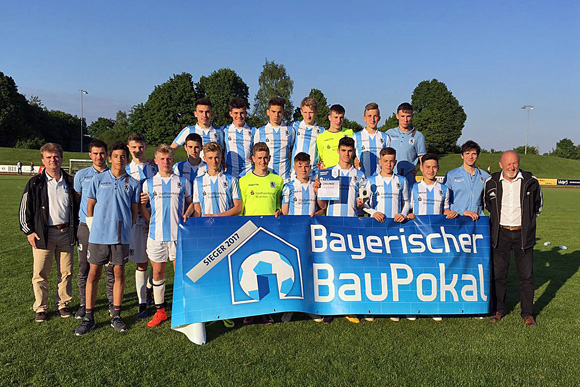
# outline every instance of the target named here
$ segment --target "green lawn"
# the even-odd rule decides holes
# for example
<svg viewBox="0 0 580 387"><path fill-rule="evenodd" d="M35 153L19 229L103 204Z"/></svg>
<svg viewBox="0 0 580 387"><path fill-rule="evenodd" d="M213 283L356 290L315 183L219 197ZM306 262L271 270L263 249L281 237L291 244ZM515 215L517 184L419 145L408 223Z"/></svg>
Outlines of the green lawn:
<svg viewBox="0 0 580 387"><path fill-rule="evenodd" d="M31 280L32 256L24 236L18 229L18 204L26 179L15 177L0 177L0 188L4 193L0 208L0 216L6 220L0 229L0 261L3 265L0 312L0 380L2 385L191 385L195 384L214 385L343 385L360 384L443 385L580 385L578 362L580 355L580 313L577 308L580 291L580 239L577 235L580 228L580 220L574 211L580 201L580 189L544 188L545 207L539 221L535 262L537 327L525 327L520 317L514 269L511 273L508 303L514 309L498 324L467 318L447 318L438 323L429 319L395 322L385 319L353 325L340 318L328 326L308 321L249 326L227 331L220 322L207 327L208 345L200 347L190 343L184 335L170 330L168 322L155 329L146 328L145 321L136 321L137 303L134 288L133 264L128 265L124 317L130 328L125 334L116 333L108 325L107 309L102 288L96 317L98 329L84 337L74 337L73 331L79 324L79 320L58 318L53 313L48 323L38 324L33 321ZM558 250L557 245L567 245L568 250ZM542 244L546 241L553 243L548 248Z"/></svg>

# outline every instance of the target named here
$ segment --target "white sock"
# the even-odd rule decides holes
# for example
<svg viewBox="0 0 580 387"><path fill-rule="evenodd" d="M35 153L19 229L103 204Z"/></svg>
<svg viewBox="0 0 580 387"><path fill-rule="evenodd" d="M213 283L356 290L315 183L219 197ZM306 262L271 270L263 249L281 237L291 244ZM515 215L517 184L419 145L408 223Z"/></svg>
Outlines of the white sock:
<svg viewBox="0 0 580 387"><path fill-rule="evenodd" d="M146 287L147 275L147 271L143 271L137 270L136 269L135 274L136 291L138 298L139 304L142 304L146 302Z"/></svg>
<svg viewBox="0 0 580 387"><path fill-rule="evenodd" d="M147 282L146 285L147 289L152 289L153 285L153 268L151 267L150 271L149 269L149 274L147 278Z"/></svg>
<svg viewBox="0 0 580 387"><path fill-rule="evenodd" d="M156 305L163 305L164 303L165 285L165 281L164 279L159 281L153 280L153 291L154 301Z"/></svg>

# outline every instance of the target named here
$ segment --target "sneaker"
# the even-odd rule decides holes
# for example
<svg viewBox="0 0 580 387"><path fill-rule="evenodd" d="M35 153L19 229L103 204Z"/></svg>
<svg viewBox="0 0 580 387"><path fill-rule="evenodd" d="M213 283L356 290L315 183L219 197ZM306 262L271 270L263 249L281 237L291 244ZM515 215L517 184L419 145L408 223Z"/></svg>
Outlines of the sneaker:
<svg viewBox="0 0 580 387"><path fill-rule="evenodd" d="M324 316L323 319L324 324L328 325L329 324L333 321L334 317L332 316Z"/></svg>
<svg viewBox="0 0 580 387"><path fill-rule="evenodd" d="M71 316L71 313L68 307L66 306L64 307L59 309L58 312L61 318L67 318Z"/></svg>
<svg viewBox="0 0 580 387"><path fill-rule="evenodd" d="M35 316L35 320L37 323L41 323L46 321L48 317L48 316L47 312L37 312Z"/></svg>
<svg viewBox="0 0 580 387"><path fill-rule="evenodd" d="M86 334L95 327L95 323L94 320L86 317L84 317L80 326L74 332L76 336L82 336Z"/></svg>
<svg viewBox="0 0 580 387"><path fill-rule="evenodd" d="M348 315L344 317L346 318L345 319L350 322L356 324L360 323L360 321L358 317L354 315Z"/></svg>
<svg viewBox="0 0 580 387"><path fill-rule="evenodd" d="M123 321L120 316L116 316L112 318L111 321L110 325L118 332L125 332L127 329L126 325Z"/></svg>
<svg viewBox="0 0 580 387"><path fill-rule="evenodd" d="M312 314L308 314L309 317L314 321L318 323L323 322L323 317L319 315Z"/></svg>
<svg viewBox="0 0 580 387"><path fill-rule="evenodd" d="M433 320L438 322L442 321L442 317L438 316L433 316L432 318Z"/></svg>
<svg viewBox="0 0 580 387"><path fill-rule="evenodd" d="M75 319L80 319L84 318L86 313L86 309L85 305L80 305L79 308L75 314Z"/></svg>
<svg viewBox="0 0 580 387"><path fill-rule="evenodd" d="M143 304L139 304L139 310L137 316L139 318L147 318L148 316L147 304L145 303L141 303Z"/></svg>
<svg viewBox="0 0 580 387"><path fill-rule="evenodd" d="M484 317L482 316L476 316L472 318L475 318L473 319L480 320L484 320Z"/></svg>
<svg viewBox="0 0 580 387"><path fill-rule="evenodd" d="M416 317L414 316L407 316L406 319L410 321L415 321L416 319Z"/></svg>
<svg viewBox="0 0 580 387"><path fill-rule="evenodd" d="M109 315L112 319L114 311L114 307L112 302L109 302L108 307Z"/></svg>
<svg viewBox="0 0 580 387"><path fill-rule="evenodd" d="M223 319L223 323L225 327L230 328L230 329L235 327L235 322L233 320L229 319L225 319L224 321Z"/></svg>
<svg viewBox="0 0 580 387"><path fill-rule="evenodd" d="M147 326L151 328L160 325L160 324L168 319L164 308L162 309L158 309L151 320L147 324Z"/></svg>
<svg viewBox="0 0 580 387"><path fill-rule="evenodd" d="M270 325L274 323L274 322L273 318L269 315L263 315L262 318L263 323Z"/></svg>
<svg viewBox="0 0 580 387"><path fill-rule="evenodd" d="M368 322L372 322L374 321L374 317L372 316L367 316L369 315L365 316L364 315L364 320Z"/></svg>
<svg viewBox="0 0 580 387"><path fill-rule="evenodd" d="M400 321L400 317L390 317L390 320L394 322L398 322Z"/></svg>
<svg viewBox="0 0 580 387"><path fill-rule="evenodd" d="M146 305L149 306L153 304L153 288L147 288L146 293Z"/></svg>
<svg viewBox="0 0 580 387"><path fill-rule="evenodd" d="M245 317L243 321L243 324L247 325L249 324L253 324L254 322L254 316L248 316L250 317Z"/></svg>
<svg viewBox="0 0 580 387"><path fill-rule="evenodd" d="M291 321L293 314L293 312L287 312L282 315L281 320L283 322L287 322Z"/></svg>

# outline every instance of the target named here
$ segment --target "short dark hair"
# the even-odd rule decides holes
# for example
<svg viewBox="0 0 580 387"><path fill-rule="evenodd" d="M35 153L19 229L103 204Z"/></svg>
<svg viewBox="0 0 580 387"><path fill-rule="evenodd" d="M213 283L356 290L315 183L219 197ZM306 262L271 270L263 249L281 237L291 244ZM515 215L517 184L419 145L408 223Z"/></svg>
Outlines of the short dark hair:
<svg viewBox="0 0 580 387"><path fill-rule="evenodd" d="M207 98L200 98L196 100L195 106L197 107L198 105L209 106L211 110L212 106L212 104L210 100Z"/></svg>
<svg viewBox="0 0 580 387"><path fill-rule="evenodd" d="M354 149L355 147L355 142L353 138L345 136L339 140L338 148L340 148L342 146L350 147Z"/></svg>
<svg viewBox="0 0 580 387"><path fill-rule="evenodd" d="M272 106L281 106L283 109L284 107L286 102L284 98L279 97L275 97L275 98L270 99L268 103L268 109Z"/></svg>
<svg viewBox="0 0 580 387"><path fill-rule="evenodd" d="M107 153L107 147L106 143L100 140L94 139L89 142L88 147L89 153L92 149L93 148L104 148Z"/></svg>
<svg viewBox="0 0 580 387"><path fill-rule="evenodd" d="M117 142L112 145L111 150L111 154L116 150L123 150L125 153L127 159L129 158L130 154L128 147L126 143L121 141L122 142Z"/></svg>
<svg viewBox="0 0 580 387"><path fill-rule="evenodd" d="M143 135L138 133L132 133L128 138L127 143L131 141L139 142L145 145L146 145L146 141Z"/></svg>
<svg viewBox="0 0 580 387"><path fill-rule="evenodd" d="M438 155L432 153L428 153L424 155L423 155L421 159L421 163L423 163L426 161L430 160L434 160L438 163L439 158Z"/></svg>
<svg viewBox="0 0 580 387"><path fill-rule="evenodd" d="M329 110L329 114L333 112L339 114L345 114L345 110L343 106L339 104L335 104L331 106Z"/></svg>
<svg viewBox="0 0 580 387"><path fill-rule="evenodd" d="M381 149L380 153L380 157L382 157L386 155L392 155L396 156L396 151L394 148L390 147L386 147L382 149Z"/></svg>
<svg viewBox="0 0 580 387"><path fill-rule="evenodd" d="M404 102L399 105L397 109L397 113L400 111L409 112L413 113L414 110L411 104L407 102Z"/></svg>
<svg viewBox="0 0 580 387"><path fill-rule="evenodd" d="M252 156L254 156L257 152L264 151L268 153L269 156L270 154L270 150L267 144L263 142L259 142L255 144L254 145L252 151Z"/></svg>
<svg viewBox="0 0 580 387"><path fill-rule="evenodd" d="M202 145L203 145L203 141L201 136L199 134L195 133L190 133L186 138L184 144L187 144L188 141L192 141L197 142Z"/></svg>
<svg viewBox="0 0 580 387"><path fill-rule="evenodd" d="M238 97L234 97L230 102L229 105L229 109L230 111L234 109L247 109L248 107L248 105L246 101L242 98Z"/></svg>
<svg viewBox="0 0 580 387"><path fill-rule="evenodd" d="M309 162L310 164L311 159L309 154L304 152L300 152L295 155L294 160L295 163L299 161L304 162Z"/></svg>
<svg viewBox="0 0 580 387"><path fill-rule="evenodd" d="M481 147L475 142L471 140L467 140L461 147L461 154L466 153L464 152L474 150L476 151L478 156L479 156L481 149Z"/></svg>

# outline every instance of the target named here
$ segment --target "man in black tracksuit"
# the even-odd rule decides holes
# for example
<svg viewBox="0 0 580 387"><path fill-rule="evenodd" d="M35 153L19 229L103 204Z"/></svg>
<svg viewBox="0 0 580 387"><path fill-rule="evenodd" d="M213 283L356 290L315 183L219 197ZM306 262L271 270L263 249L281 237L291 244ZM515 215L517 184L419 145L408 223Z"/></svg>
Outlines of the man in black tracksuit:
<svg viewBox="0 0 580 387"><path fill-rule="evenodd" d="M506 282L511 251L513 250L519 279L519 288L521 307L521 315L526 325L531 326L536 325L533 315L534 286L533 279L533 248L535 244L536 228L536 218L542 210L543 198L538 180L531 173L519 170L519 157L515 151L507 151L502 154L500 161L501 172L494 173L485 185L484 198L486 208L490 214L493 261L493 284L495 292L495 311L490 321L496 322L502 319L506 312L505 304Z"/></svg>

